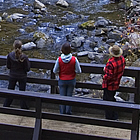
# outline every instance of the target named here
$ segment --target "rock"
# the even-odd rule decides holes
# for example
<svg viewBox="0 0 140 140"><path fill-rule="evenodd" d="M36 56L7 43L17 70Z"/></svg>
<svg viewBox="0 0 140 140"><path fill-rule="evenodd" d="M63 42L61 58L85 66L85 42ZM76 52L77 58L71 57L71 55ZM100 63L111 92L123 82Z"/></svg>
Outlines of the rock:
<svg viewBox="0 0 140 140"><path fill-rule="evenodd" d="M2 22L2 17L0 17L0 22Z"/></svg>
<svg viewBox="0 0 140 140"><path fill-rule="evenodd" d="M116 100L117 101L125 101L120 97L118 96L119 94L117 91L114 97Z"/></svg>
<svg viewBox="0 0 140 140"><path fill-rule="evenodd" d="M132 62L131 66L136 67L140 67L140 58L138 59L134 62Z"/></svg>
<svg viewBox="0 0 140 140"><path fill-rule="evenodd" d="M39 9L46 8L46 6L44 4L37 0L35 0L34 3L34 7L35 9Z"/></svg>
<svg viewBox="0 0 140 140"><path fill-rule="evenodd" d="M115 39L108 39L106 42L107 44L114 43L115 43Z"/></svg>
<svg viewBox="0 0 140 140"><path fill-rule="evenodd" d="M131 78L133 77L128 77L122 76L120 84L121 86L130 87L135 87L135 79ZM125 101L134 102L134 94L130 93L126 93L122 92L124 93L118 92L117 95L119 97Z"/></svg>
<svg viewBox="0 0 140 140"><path fill-rule="evenodd" d="M105 32L101 29L97 29L95 32L95 36L98 36L105 35Z"/></svg>
<svg viewBox="0 0 140 140"><path fill-rule="evenodd" d="M88 55L89 51L85 51L77 53L77 55L78 57L83 56L84 56Z"/></svg>
<svg viewBox="0 0 140 140"><path fill-rule="evenodd" d="M104 55L101 53L100 52L97 56L96 54L94 58L95 60L98 64L103 64L104 59Z"/></svg>
<svg viewBox="0 0 140 140"><path fill-rule="evenodd" d="M94 25L96 26L94 27L105 27L109 25L109 22L105 19L102 17L98 17L98 18Z"/></svg>
<svg viewBox="0 0 140 140"><path fill-rule="evenodd" d="M55 4L63 7L67 7L66 8L70 5L64 0L60 0Z"/></svg>
<svg viewBox="0 0 140 140"><path fill-rule="evenodd" d="M25 34L25 29L18 29L19 32L23 34L24 32Z"/></svg>
<svg viewBox="0 0 140 140"><path fill-rule="evenodd" d="M80 47L85 40L85 38L83 37L75 37L71 42L71 46L76 48Z"/></svg>
<svg viewBox="0 0 140 140"><path fill-rule="evenodd" d="M23 45L22 46L22 50L30 50L36 48L36 44L32 42L29 42Z"/></svg>
<svg viewBox="0 0 140 140"><path fill-rule="evenodd" d="M2 15L2 19L4 20L8 17L8 13L4 12Z"/></svg>
<svg viewBox="0 0 140 140"><path fill-rule="evenodd" d="M133 32L135 33L130 33L128 37L130 39L130 43L134 46L136 47L140 45L140 40L139 33L137 32Z"/></svg>
<svg viewBox="0 0 140 140"><path fill-rule="evenodd" d="M91 30L95 29L95 24L94 26L95 22L94 20L90 20L90 21L85 22L79 25L79 28Z"/></svg>
<svg viewBox="0 0 140 140"><path fill-rule="evenodd" d="M18 13L13 13L15 14L10 15L13 20L19 19L23 19L21 18L26 17L26 15Z"/></svg>
<svg viewBox="0 0 140 140"><path fill-rule="evenodd" d="M109 40L110 39L115 39L113 40L117 41L121 40L121 34L123 33L119 32L119 33L114 31L113 32L109 32L108 35Z"/></svg>
<svg viewBox="0 0 140 140"><path fill-rule="evenodd" d="M95 55L98 55L98 53L94 52L90 52L88 53L88 57L90 60L94 60L95 59Z"/></svg>
<svg viewBox="0 0 140 140"><path fill-rule="evenodd" d="M46 45L46 41L44 39L40 38L40 39L36 41L37 47L38 48L40 49L45 47Z"/></svg>
<svg viewBox="0 0 140 140"><path fill-rule="evenodd" d="M49 36L46 34L42 32L35 32L33 36L33 39L36 40L40 40L40 38L41 38L46 41L47 40L49 39Z"/></svg>

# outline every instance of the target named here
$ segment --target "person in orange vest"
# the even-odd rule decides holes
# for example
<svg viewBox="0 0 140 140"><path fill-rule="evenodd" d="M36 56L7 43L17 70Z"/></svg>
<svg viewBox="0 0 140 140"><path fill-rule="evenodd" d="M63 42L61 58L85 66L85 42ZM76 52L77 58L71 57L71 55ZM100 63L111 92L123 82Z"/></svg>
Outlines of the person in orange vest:
<svg viewBox="0 0 140 140"><path fill-rule="evenodd" d="M81 69L78 59L76 57L72 56L71 51L71 47L69 43L67 42L64 44L63 44L61 49L62 53L60 57L58 57L57 61L56 59L55 67L54 65L53 71L56 75L57 72L59 74L59 78L58 82L59 90L61 96L69 96L71 97L76 84L76 73L81 73ZM67 114L71 115L72 113L71 111L72 107L67 105L60 105L60 113L63 114Z"/></svg>

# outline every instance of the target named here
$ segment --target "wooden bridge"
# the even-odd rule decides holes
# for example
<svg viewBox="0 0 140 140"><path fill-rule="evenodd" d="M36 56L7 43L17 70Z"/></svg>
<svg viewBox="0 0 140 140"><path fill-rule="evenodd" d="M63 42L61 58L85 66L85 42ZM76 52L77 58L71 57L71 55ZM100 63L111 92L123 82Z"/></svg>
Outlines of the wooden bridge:
<svg viewBox="0 0 140 140"><path fill-rule="evenodd" d="M139 100L140 86L139 88L140 83L139 78L140 80L140 68L134 67L126 67L125 69L124 76L129 76L135 78L135 87L120 87L118 91L124 92L135 93L134 102L136 103L132 103L110 102L101 100L91 99L78 98L74 97L64 97L54 94L46 94L38 92L25 91L20 91L10 90L2 88L0 90L0 96L3 97L13 96L13 98L18 99L24 98L29 100L35 103L34 110L26 110L15 108L0 107L0 113L13 115L24 116L35 118L35 123L34 127L21 126L2 123L0 123L0 139L3 140L32 140L55 140L53 139L62 140L81 140L79 139L88 140L124 140L117 138L113 137L109 137L94 135L83 134L79 133L67 132L56 130L42 129L42 119L54 120L70 122L86 124L116 128L131 130L130 139L133 140L139 140L139 113L140 109ZM131 122L113 121L112 120L100 119L89 117L80 116L72 115L63 115L58 113L42 112L42 103L65 104L70 105L78 107L83 107L102 110L109 109L115 110L121 112L125 112L131 114ZM46 79L34 78L28 77L27 82L32 83L51 85L51 93L55 93L55 88L57 85L57 81L52 71L55 61L53 60L30 59L32 69L33 68L44 69L51 70L51 79ZM103 74L103 69L104 65L90 64L84 63L80 63L83 73ZM83 88L103 90L102 89L101 85L91 83L87 83L77 82L76 85L77 88ZM6 64L6 56L0 56L0 64L1 66ZM8 80L8 75L0 74L0 80Z"/></svg>

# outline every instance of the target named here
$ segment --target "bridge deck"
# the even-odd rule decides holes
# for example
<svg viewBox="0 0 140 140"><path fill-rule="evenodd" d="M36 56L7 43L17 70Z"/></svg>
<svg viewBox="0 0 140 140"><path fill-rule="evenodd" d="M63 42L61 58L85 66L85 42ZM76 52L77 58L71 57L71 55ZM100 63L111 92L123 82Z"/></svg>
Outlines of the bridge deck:
<svg viewBox="0 0 140 140"><path fill-rule="evenodd" d="M42 127L43 128L47 129L60 130L68 132L73 132L87 134L93 135L107 136L119 138L126 139L130 139L130 134L131 134L130 130L127 130L115 128L101 127L103 126L88 125L77 123L71 123L60 121L48 120L44 119L46 120L43 120ZM0 114L0 123L5 123L9 124L25 126L34 127L35 121L35 119L34 118L19 116L3 114ZM79 113L79 114L74 113L74 115L80 115L93 116L93 114L83 114ZM98 114L94 117L100 118L104 116ZM123 121L124 119L125 118L120 118L120 121ZM58 112L57 110L53 110L53 112ZM126 119L124 120L129 122L131 120L126 120Z"/></svg>

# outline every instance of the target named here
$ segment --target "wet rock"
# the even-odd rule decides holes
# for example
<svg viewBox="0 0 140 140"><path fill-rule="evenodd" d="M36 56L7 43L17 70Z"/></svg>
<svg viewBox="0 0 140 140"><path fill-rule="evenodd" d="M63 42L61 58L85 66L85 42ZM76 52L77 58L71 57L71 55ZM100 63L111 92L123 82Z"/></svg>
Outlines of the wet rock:
<svg viewBox="0 0 140 140"><path fill-rule="evenodd" d="M135 79L134 79L131 77L125 77L123 76L120 83L121 86L130 87L134 87L135 85ZM134 102L134 94L132 93L126 93L122 92L124 93L118 92L117 96L121 97L124 101L127 101Z"/></svg>
<svg viewBox="0 0 140 140"><path fill-rule="evenodd" d="M71 46L76 48L80 47L85 40L85 38L83 37L75 37L71 42Z"/></svg>
<svg viewBox="0 0 140 140"><path fill-rule="evenodd" d="M60 0L55 4L66 8L70 5L64 0Z"/></svg>
<svg viewBox="0 0 140 140"><path fill-rule="evenodd" d="M44 39L40 38L40 39L36 41L37 47L38 48L40 49L45 47L46 45L46 41Z"/></svg>
<svg viewBox="0 0 140 140"><path fill-rule="evenodd" d="M105 35L105 32L101 29L97 29L95 32L95 36L100 36Z"/></svg>
<svg viewBox="0 0 140 140"><path fill-rule="evenodd" d="M26 17L26 15L18 13L15 13L11 15L6 14L8 13L3 13L2 17L4 21L5 19L7 22L11 22L15 21L19 19L21 19L25 17Z"/></svg>
<svg viewBox="0 0 140 140"><path fill-rule="evenodd" d="M94 20L90 20L90 21L85 22L79 25L79 28L91 30L95 29L95 21Z"/></svg>
<svg viewBox="0 0 140 140"><path fill-rule="evenodd" d="M32 42L29 42L23 45L22 46L22 50L29 50L37 48L36 44Z"/></svg>
<svg viewBox="0 0 140 140"><path fill-rule="evenodd" d="M96 55L98 55L98 53L94 52L90 52L88 53L88 57L90 60L94 60Z"/></svg>
<svg viewBox="0 0 140 140"><path fill-rule="evenodd" d="M124 2L122 2L118 4L119 9L126 9L127 6L126 5Z"/></svg>
<svg viewBox="0 0 140 140"><path fill-rule="evenodd" d="M36 42L36 40L40 40L40 38L41 38L46 41L47 40L49 39L49 36L43 32L35 32L33 36L33 38Z"/></svg>
<svg viewBox="0 0 140 140"><path fill-rule="evenodd" d="M115 43L115 39L108 39L106 42L107 44L114 43Z"/></svg>
<svg viewBox="0 0 140 140"><path fill-rule="evenodd" d="M100 52L97 56L96 54L94 58L95 60L98 64L103 64L104 59L104 55L101 53Z"/></svg>
<svg viewBox="0 0 140 140"><path fill-rule="evenodd" d="M107 20L102 17L98 17L98 18L94 25L96 26L94 27L105 27L109 25L109 24L108 20Z"/></svg>
<svg viewBox="0 0 140 140"><path fill-rule="evenodd" d="M35 0L34 3L34 7L35 9L39 9L46 8L46 6L44 4L37 0Z"/></svg>
<svg viewBox="0 0 140 140"><path fill-rule="evenodd" d="M77 53L78 58L79 57L83 56L87 56L89 52L90 51L85 51Z"/></svg>
<svg viewBox="0 0 140 140"><path fill-rule="evenodd" d="M8 17L8 13L4 12L2 15L2 19L4 20Z"/></svg>
<svg viewBox="0 0 140 140"><path fill-rule="evenodd" d="M133 62L131 66L136 67L140 67L140 58L138 59L134 62Z"/></svg>
<svg viewBox="0 0 140 140"><path fill-rule="evenodd" d="M2 22L2 17L0 17L0 22Z"/></svg>
<svg viewBox="0 0 140 140"><path fill-rule="evenodd" d="M121 40L121 35L122 33L121 32L117 32L113 31L114 32L109 32L108 35L109 40L110 39L114 39L116 41Z"/></svg>
<svg viewBox="0 0 140 140"><path fill-rule="evenodd" d="M26 32L25 29L18 29L19 32L23 34Z"/></svg>
<svg viewBox="0 0 140 140"><path fill-rule="evenodd" d="M10 15L13 20L25 18L23 17L26 17L26 15L19 13L15 13L11 15Z"/></svg>

